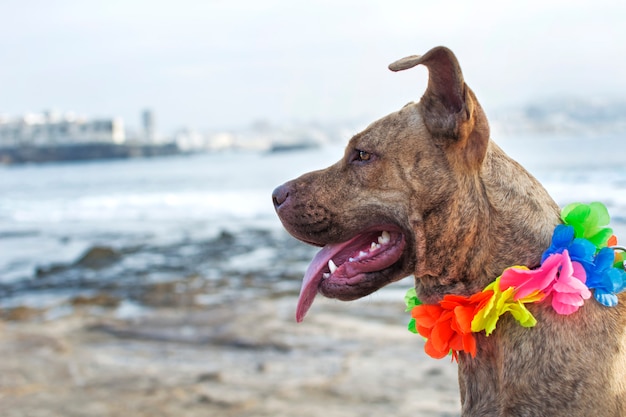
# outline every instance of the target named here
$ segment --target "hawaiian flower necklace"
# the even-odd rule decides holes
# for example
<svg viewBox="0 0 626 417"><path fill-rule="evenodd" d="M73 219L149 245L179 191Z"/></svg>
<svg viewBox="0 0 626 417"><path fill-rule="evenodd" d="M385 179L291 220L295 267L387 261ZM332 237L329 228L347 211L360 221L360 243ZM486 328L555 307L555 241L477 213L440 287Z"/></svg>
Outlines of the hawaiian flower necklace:
<svg viewBox="0 0 626 417"><path fill-rule="evenodd" d="M417 297L414 288L408 291L405 297L406 306L413 316L408 326L409 330L426 338L425 350L431 357L442 358L451 353L454 360L458 359L458 352L466 352L475 357L476 353L476 341L473 333L484 331L487 337L494 331L498 320L507 311L524 327L534 327L537 321L524 304L544 301L550 297L552 306L557 314L568 315L574 313L593 295L597 302L608 307L615 307L618 302L617 293L626 290L625 252L626 248L617 246L617 240L608 226L610 219L607 209L602 203L595 202L590 204L573 203L565 207L560 214L564 224L557 225L553 234L551 246L543 253L541 266L532 270L524 266L515 266L508 268L482 291L470 296L446 295L438 304L430 305L422 304Z"/></svg>

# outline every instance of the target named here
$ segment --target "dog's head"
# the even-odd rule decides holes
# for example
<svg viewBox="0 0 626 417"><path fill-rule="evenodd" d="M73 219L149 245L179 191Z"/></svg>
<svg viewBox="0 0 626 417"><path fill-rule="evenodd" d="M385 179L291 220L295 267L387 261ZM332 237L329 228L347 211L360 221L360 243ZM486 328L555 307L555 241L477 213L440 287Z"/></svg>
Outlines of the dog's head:
<svg viewBox="0 0 626 417"><path fill-rule="evenodd" d="M473 93L465 83L457 60L449 48L437 47L423 55L404 58L390 65L392 71L405 70L421 64L429 69L429 84L420 102L407 104L402 109L375 122L351 139L341 160L326 169L309 173L276 188L273 194L275 208L285 228L295 237L303 241L323 248L314 259L305 274L297 310L297 321L302 320L317 293L343 300L353 300L369 294L387 284L412 274L421 280L436 279L435 286L447 285L440 278L469 272L449 262L451 256L442 256L446 251L471 257L480 223L489 207L483 203L485 190L479 177L490 142L487 120Z"/></svg>

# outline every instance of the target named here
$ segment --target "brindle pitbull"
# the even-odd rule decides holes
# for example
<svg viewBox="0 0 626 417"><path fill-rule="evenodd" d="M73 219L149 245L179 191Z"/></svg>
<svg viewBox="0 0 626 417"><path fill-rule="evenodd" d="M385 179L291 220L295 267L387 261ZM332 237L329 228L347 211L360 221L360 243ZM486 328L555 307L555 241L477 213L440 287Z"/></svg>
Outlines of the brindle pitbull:
<svg viewBox="0 0 626 417"><path fill-rule="evenodd" d="M323 247L306 272L297 309L297 320L301 322L317 292L332 298L351 301L369 294L387 284L413 274L418 297L425 303L437 303L446 294L470 295L482 290L508 267L519 264L537 268L543 251L549 246L554 226L560 222L559 208L536 179L490 140L488 122L472 90L465 84L457 59L450 50L438 46L422 56L405 57L389 66L395 72L423 64L429 69L428 88L421 99L375 122L350 140L342 160L326 169L308 173L277 188L272 195L276 210L285 228L299 240ZM590 299L575 315L557 315L548 302L527 305L539 323L534 328L523 328L508 315L503 316L492 336L477 333L477 356L459 353L459 379L463 416L626 416L626 299L622 294L618 308L607 308Z"/></svg>

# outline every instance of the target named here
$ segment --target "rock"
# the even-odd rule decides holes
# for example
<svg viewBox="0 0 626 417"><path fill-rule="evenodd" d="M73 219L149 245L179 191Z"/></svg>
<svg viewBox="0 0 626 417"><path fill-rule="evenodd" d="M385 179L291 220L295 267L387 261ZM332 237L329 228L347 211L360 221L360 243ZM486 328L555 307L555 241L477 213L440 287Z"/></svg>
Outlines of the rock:
<svg viewBox="0 0 626 417"><path fill-rule="evenodd" d="M52 265L41 266L37 266L36 269L35 274L37 278L41 278L58 273L66 271L68 268L68 266L63 264L50 264Z"/></svg>
<svg viewBox="0 0 626 417"><path fill-rule="evenodd" d="M211 382L219 382L223 380L222 375L220 372L214 371L208 371L210 372L205 372L198 375L196 379L196 382L200 383Z"/></svg>
<svg viewBox="0 0 626 417"><path fill-rule="evenodd" d="M120 302L120 299L109 294L104 293L100 293L93 296L86 296L80 295L73 298L70 303L75 306L92 306L109 307L114 308L118 306Z"/></svg>
<svg viewBox="0 0 626 417"><path fill-rule="evenodd" d="M187 286L185 281L175 281L173 282L165 282L152 284L144 287L142 292L138 299L142 304L153 307L182 307L180 306L190 307L195 305L195 297L197 290L192 290Z"/></svg>
<svg viewBox="0 0 626 417"><path fill-rule="evenodd" d="M25 306L19 306L14 308L6 309L1 311L2 318L9 321L26 321L34 319L40 317L42 313L42 310L37 309Z"/></svg>
<svg viewBox="0 0 626 417"><path fill-rule="evenodd" d="M235 235L232 233L226 230L222 230L220 234L215 240L217 243L226 244L232 244L236 239Z"/></svg>
<svg viewBox="0 0 626 417"><path fill-rule="evenodd" d="M93 269L100 269L111 265L121 258L120 253L109 247L104 247L96 246L89 249L74 265L77 266Z"/></svg>

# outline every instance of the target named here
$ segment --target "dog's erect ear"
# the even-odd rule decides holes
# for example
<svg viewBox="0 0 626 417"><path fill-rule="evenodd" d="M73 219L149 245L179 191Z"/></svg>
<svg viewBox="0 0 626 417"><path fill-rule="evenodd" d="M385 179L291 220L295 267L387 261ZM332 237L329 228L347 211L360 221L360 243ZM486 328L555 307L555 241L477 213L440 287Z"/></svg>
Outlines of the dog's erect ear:
<svg viewBox="0 0 626 417"><path fill-rule="evenodd" d="M489 130L488 123L483 111L470 88L465 84L460 66L454 54L446 47L435 47L422 56L417 55L406 57L393 63L388 67L393 71L399 71L411 68L421 64L427 67L429 72L429 78L427 90L420 101L421 110L426 126L433 137L439 140L445 140L460 152L461 160L466 167L479 168L485 155L489 138Z"/></svg>

